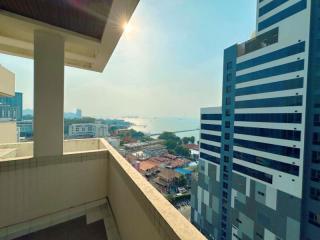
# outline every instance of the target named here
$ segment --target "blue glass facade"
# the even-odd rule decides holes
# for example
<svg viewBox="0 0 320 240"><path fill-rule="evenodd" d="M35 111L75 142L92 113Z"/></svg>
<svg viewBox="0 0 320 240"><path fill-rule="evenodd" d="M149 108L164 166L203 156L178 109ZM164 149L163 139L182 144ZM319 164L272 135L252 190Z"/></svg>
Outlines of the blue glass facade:
<svg viewBox="0 0 320 240"><path fill-rule="evenodd" d="M297 130L287 130L275 129L263 128L245 127L235 126L234 129L234 133L247 135L265 137L269 138L282 139L288 140L299 141L301 140L301 132Z"/></svg>
<svg viewBox="0 0 320 240"><path fill-rule="evenodd" d="M14 97L0 97L0 118L8 118L8 117L18 121L20 121L22 120L23 110L23 94L19 92L16 92Z"/></svg>
<svg viewBox="0 0 320 240"><path fill-rule="evenodd" d="M284 64L277 66L253 72L239 76L237 76L236 82L239 83L247 82L260 79L265 78L276 76L293 72L300 71L304 69L304 60L300 60Z"/></svg>
<svg viewBox="0 0 320 240"><path fill-rule="evenodd" d="M243 114L235 114L235 121L255 122L284 123L301 123L302 119L302 114L300 113L255 113L249 114L245 113Z"/></svg>
<svg viewBox="0 0 320 240"><path fill-rule="evenodd" d="M259 9L259 17L263 16L264 15L278 7L283 4L289 1L290 0L274 0L269 3L265 5Z"/></svg>
<svg viewBox="0 0 320 240"><path fill-rule="evenodd" d="M285 19L290 17L295 14L307 8L307 0L302 0L297 3L276 14L263 21L258 24L258 31L261 31L268 27L269 27Z"/></svg>
<svg viewBox="0 0 320 240"><path fill-rule="evenodd" d="M263 93L272 92L283 91L287 90L303 88L303 78L297 78L289 80L288 80L270 83L264 84L248 87L240 88L236 89L236 96L248 95L253 94Z"/></svg>
<svg viewBox="0 0 320 240"><path fill-rule="evenodd" d="M206 110L202 116L200 150L208 156L202 154L202 160L218 164L212 181L206 182L209 178L204 173L199 181L203 183L203 191L209 191L209 197L215 188L215 202L219 202L219 212L209 225L220 230L211 232L214 240L245 239L263 239L318 240L320 232L320 84L320 0L258 0L257 35L244 43L227 48L224 53L223 87L221 115ZM208 205L198 205L198 217L201 229L206 229L208 218ZM208 131L222 131L218 136L214 136ZM309 37L310 8L311 10L311 32ZM220 152L219 162L213 155L218 157ZM219 181L216 173L219 170ZM209 123L209 118L215 122Z"/></svg>
<svg viewBox="0 0 320 240"><path fill-rule="evenodd" d="M234 145L240 147L256 150L269 153L285 156L294 158L299 159L300 157L300 149L298 148L282 146L273 144L258 142L240 139L234 139Z"/></svg>
<svg viewBox="0 0 320 240"><path fill-rule="evenodd" d="M301 106L303 102L303 97L301 96L291 96L287 97L270 98L266 99L250 100L237 101L235 104L235 108L261 108L274 107L297 106Z"/></svg>
<svg viewBox="0 0 320 240"><path fill-rule="evenodd" d="M275 51L258 57L254 58L251 59L237 64L237 71L238 71L253 67L263 64L273 61L277 60L290 56L301 53L305 51L305 42L300 42L298 43Z"/></svg>

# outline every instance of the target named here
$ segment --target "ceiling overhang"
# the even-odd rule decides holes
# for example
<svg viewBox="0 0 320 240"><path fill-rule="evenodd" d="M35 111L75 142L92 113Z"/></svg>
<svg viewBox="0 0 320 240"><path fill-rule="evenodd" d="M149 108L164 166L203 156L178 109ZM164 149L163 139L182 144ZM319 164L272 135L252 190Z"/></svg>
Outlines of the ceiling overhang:
<svg viewBox="0 0 320 240"><path fill-rule="evenodd" d="M42 30L55 33L61 35L65 40L65 65L90 70L102 72L113 52L123 32L123 24L129 21L139 1L140 0L33 0L0 0L0 52L23 57L33 58L34 39L34 30Z"/></svg>

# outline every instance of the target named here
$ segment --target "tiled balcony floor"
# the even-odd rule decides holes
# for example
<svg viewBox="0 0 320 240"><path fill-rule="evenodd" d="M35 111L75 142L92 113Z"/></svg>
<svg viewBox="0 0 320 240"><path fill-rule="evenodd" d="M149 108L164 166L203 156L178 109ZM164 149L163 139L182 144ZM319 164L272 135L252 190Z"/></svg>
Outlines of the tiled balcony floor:
<svg viewBox="0 0 320 240"><path fill-rule="evenodd" d="M70 221L53 226L43 230L26 235L22 237L16 238L16 240L106 240L107 238L104 224L103 219L90 224L86 225L86 217L84 216Z"/></svg>

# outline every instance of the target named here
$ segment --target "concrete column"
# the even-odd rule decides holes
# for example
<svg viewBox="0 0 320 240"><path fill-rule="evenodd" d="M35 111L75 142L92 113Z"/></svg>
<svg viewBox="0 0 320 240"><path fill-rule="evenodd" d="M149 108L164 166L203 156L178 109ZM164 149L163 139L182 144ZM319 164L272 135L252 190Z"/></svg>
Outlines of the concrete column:
<svg viewBox="0 0 320 240"><path fill-rule="evenodd" d="M34 34L34 124L34 157L59 155L63 155L64 125L64 39L59 35L38 30Z"/></svg>

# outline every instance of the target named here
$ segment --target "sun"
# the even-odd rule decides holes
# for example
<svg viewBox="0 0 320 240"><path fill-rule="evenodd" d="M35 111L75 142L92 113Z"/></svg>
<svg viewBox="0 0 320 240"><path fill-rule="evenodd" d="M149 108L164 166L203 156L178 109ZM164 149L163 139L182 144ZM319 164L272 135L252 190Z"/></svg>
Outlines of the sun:
<svg viewBox="0 0 320 240"><path fill-rule="evenodd" d="M124 32L128 34L132 32L133 30L133 28L131 24L126 22L126 23L123 24L123 26Z"/></svg>

